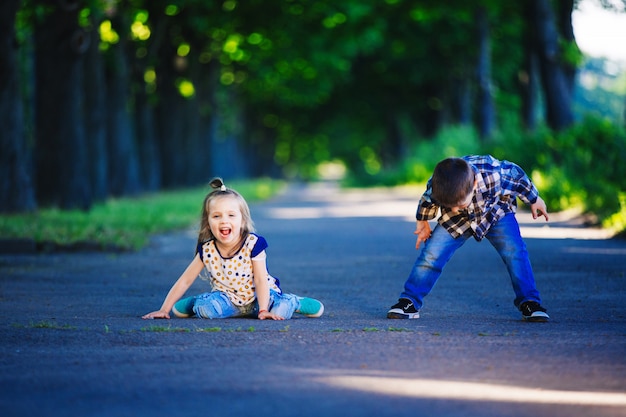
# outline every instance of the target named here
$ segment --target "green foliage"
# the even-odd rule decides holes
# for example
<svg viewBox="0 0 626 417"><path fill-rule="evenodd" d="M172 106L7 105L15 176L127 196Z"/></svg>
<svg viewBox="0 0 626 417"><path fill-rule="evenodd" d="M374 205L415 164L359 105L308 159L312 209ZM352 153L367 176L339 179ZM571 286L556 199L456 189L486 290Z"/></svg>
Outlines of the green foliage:
<svg viewBox="0 0 626 417"><path fill-rule="evenodd" d="M346 185L359 186L378 184L390 186L394 185L424 183L428 180L437 162L448 157L459 156L481 153L482 145L475 130L468 126L451 126L443 129L432 139L422 139L417 141L410 152L408 157L390 168L371 173L366 170L360 171L353 171L345 181Z"/></svg>
<svg viewBox="0 0 626 417"><path fill-rule="evenodd" d="M375 175L350 175L345 183L349 185L392 185L425 182L430 176L437 162L446 157L488 153L500 159L507 159L520 165L532 178L551 211L577 208L586 213L594 215L601 224L618 232L626 230L626 165L626 132L624 128L606 119L589 115L581 122L562 132L558 132L542 127L533 132L526 132L522 129L511 127L499 132L486 143L481 142L474 130L468 127L451 127L444 129L432 140L423 139L417 142L409 156L393 167L382 170Z"/></svg>
<svg viewBox="0 0 626 417"><path fill-rule="evenodd" d="M626 157L626 132L624 128L604 118L588 115L583 121L562 132L554 132L543 127L532 133L524 133L520 130L508 132L500 135L491 151L496 157L509 159L521 165L531 176L551 211L556 211L571 208L577 208L586 213L595 215L600 223L617 231L626 230L626 200L624 196L626 189L626 166L623 162Z"/></svg>
<svg viewBox="0 0 626 417"><path fill-rule="evenodd" d="M87 244L108 248L135 250L144 246L152 234L191 227L199 221L202 202L209 189L203 187L192 189L157 193L135 198L112 199L104 203L95 205L91 211L62 211L54 208L42 209L35 213L0 216L0 239L28 239L41 243L52 243L63 246ZM265 179L255 181L237 182L228 185L240 192L249 202L268 198L278 192L283 186L283 182Z"/></svg>
<svg viewBox="0 0 626 417"><path fill-rule="evenodd" d="M521 154L525 155L533 174L537 174L534 179L552 210L557 210L578 206L586 212L596 214L601 220L621 211L619 194L625 190L626 166L623 162L626 157L626 133L623 128L614 124L607 120L592 116L587 116L584 121L560 133L543 130L527 136L524 142L518 144Z"/></svg>

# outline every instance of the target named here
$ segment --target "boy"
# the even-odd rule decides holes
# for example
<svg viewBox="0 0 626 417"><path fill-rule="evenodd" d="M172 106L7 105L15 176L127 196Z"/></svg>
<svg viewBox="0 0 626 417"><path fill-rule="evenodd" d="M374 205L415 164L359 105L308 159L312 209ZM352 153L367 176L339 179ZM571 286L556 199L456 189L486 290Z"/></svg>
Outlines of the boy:
<svg viewBox="0 0 626 417"><path fill-rule="evenodd" d="M488 155L484 156L466 156L462 158L448 158L438 163L417 208L416 249L424 242L424 247L406 281L398 303L392 306L387 315L391 319L419 319L419 310L422 306L424 297L431 291L446 264L454 253L459 248L472 236L479 242L485 237L496 249L506 265L515 294L514 305L521 311L523 319L533 322L544 322L549 320L546 309L542 307L539 293L535 286L535 282L528 254L515 215L517 197L529 205L534 219L543 215L548 222L548 215L545 203L539 196L536 188L522 169L517 165L508 161L500 161ZM435 228L431 231L428 221L435 218L440 209L441 215Z"/></svg>

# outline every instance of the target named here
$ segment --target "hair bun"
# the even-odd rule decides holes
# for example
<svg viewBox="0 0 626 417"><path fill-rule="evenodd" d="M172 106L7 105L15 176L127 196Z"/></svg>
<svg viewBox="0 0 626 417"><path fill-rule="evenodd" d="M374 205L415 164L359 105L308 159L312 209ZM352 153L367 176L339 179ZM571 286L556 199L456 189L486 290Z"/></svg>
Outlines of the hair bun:
<svg viewBox="0 0 626 417"><path fill-rule="evenodd" d="M213 189L218 189L222 191L226 191L226 187L222 179L218 177L217 177L212 180L211 181L209 184Z"/></svg>

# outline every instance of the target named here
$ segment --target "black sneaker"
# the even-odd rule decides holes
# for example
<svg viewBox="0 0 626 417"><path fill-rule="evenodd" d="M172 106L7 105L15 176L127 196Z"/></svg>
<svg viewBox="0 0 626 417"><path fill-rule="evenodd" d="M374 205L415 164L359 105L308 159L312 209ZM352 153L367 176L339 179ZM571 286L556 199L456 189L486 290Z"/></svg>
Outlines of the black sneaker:
<svg viewBox="0 0 626 417"><path fill-rule="evenodd" d="M538 302L533 301L529 301L521 304L519 308L522 313L523 319L527 321L534 322L546 322L550 319L546 309L541 306Z"/></svg>
<svg viewBox="0 0 626 417"><path fill-rule="evenodd" d="M419 310L416 309L413 302L411 300L404 298L400 298L398 302L394 305L390 309L387 314L387 318L392 319L415 319L419 318Z"/></svg>

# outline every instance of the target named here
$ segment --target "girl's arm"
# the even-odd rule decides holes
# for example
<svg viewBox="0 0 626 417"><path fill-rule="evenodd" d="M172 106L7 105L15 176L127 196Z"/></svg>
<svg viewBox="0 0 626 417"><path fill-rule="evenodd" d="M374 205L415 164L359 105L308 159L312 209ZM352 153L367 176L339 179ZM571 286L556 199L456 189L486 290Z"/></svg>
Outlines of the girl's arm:
<svg viewBox="0 0 626 417"><path fill-rule="evenodd" d="M169 314L173 306L185 293L193 283L204 267L199 254L197 254L193 260L171 288L166 297L160 309L142 316L143 319L165 318L167 319L171 318Z"/></svg>
<svg viewBox="0 0 626 417"><path fill-rule="evenodd" d="M285 319L269 311L270 295L269 284L267 278L268 275L265 257L261 257L261 259L252 260L253 279L254 279L256 297L258 302L259 310L258 318L262 320L266 319L281 320Z"/></svg>

